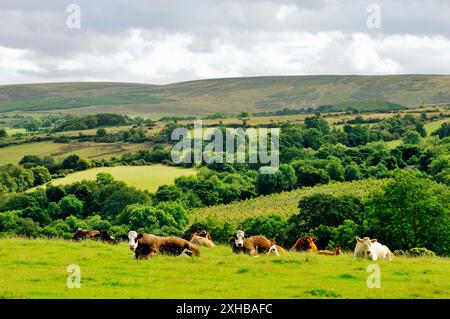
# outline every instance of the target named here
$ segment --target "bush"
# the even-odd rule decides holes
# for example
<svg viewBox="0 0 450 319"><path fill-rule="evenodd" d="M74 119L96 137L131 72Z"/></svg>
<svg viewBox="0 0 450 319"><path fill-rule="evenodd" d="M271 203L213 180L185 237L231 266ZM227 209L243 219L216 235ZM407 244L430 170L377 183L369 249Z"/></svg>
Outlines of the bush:
<svg viewBox="0 0 450 319"><path fill-rule="evenodd" d="M287 225L287 221L285 217L278 215L272 215L268 216L249 217L239 224L239 229L243 230L246 234L253 235L263 235L270 239L274 239L278 242L284 242L285 240L284 232Z"/></svg>
<svg viewBox="0 0 450 319"><path fill-rule="evenodd" d="M297 174L297 182L299 186L313 186L319 184L325 184L329 182L329 177L327 172L323 169L319 169L312 167L314 166L307 165L306 166L302 166L298 169Z"/></svg>
<svg viewBox="0 0 450 319"><path fill-rule="evenodd" d="M412 248L409 250L409 254L413 257L417 257L428 256L434 257L436 254L432 251L426 248L422 248L414 247L416 248Z"/></svg>

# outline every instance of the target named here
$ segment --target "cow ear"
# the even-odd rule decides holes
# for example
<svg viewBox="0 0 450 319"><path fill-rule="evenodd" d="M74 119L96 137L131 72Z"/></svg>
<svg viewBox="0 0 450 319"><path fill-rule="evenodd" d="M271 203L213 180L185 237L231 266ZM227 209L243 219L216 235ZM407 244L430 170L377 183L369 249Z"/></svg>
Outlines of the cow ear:
<svg viewBox="0 0 450 319"><path fill-rule="evenodd" d="M356 237L356 241L359 242L363 242L363 239L362 239L358 237Z"/></svg>
<svg viewBox="0 0 450 319"><path fill-rule="evenodd" d="M136 240L138 240L143 237L143 234L141 233L137 235Z"/></svg>
<svg viewBox="0 0 450 319"><path fill-rule="evenodd" d="M371 239L372 244L373 243L377 242L377 239Z"/></svg>

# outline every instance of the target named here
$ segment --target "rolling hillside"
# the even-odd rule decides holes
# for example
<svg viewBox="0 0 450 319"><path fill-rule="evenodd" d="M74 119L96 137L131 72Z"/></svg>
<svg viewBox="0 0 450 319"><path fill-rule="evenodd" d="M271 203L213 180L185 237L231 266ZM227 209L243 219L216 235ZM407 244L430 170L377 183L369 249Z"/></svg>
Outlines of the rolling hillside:
<svg viewBox="0 0 450 319"><path fill-rule="evenodd" d="M45 111L90 114L88 113L111 112L135 115L157 116L166 114L183 115L204 115L217 112L237 113L244 110L255 112L278 110L284 108L300 108L325 104L333 104L341 106L349 106L363 109L380 108L387 102L400 104L409 107L425 104L450 103L450 75L403 75L381 76L353 76L325 75L323 76L283 76L217 79L195 81L163 85L156 85L121 83L61 83L12 85L0 86L0 112L20 110L31 111Z"/></svg>

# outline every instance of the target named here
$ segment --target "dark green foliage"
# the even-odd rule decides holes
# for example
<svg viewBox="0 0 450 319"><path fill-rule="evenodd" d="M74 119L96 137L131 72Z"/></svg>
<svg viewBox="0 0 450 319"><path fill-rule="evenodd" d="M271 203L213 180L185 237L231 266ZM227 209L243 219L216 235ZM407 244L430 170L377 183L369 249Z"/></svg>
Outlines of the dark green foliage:
<svg viewBox="0 0 450 319"><path fill-rule="evenodd" d="M370 215L369 227L372 235L393 249L409 249L415 247L425 247L432 250L441 255L450 255L450 201L449 203L450 193L447 187L435 183L427 179L418 177L414 172L404 172L397 175L394 180L387 185L382 192L373 197L368 205L367 211Z"/></svg>
<svg viewBox="0 0 450 319"><path fill-rule="evenodd" d="M435 131L431 133L431 135L435 135L439 136L440 139L442 139L446 137L450 136L450 123L446 122L441 124L440 128Z"/></svg>
<svg viewBox="0 0 450 319"><path fill-rule="evenodd" d="M263 235L270 239L280 243L284 242L284 231L287 225L287 221L285 217L278 215L268 215L270 216L251 217L246 219L239 224L239 229L244 231L247 235Z"/></svg>

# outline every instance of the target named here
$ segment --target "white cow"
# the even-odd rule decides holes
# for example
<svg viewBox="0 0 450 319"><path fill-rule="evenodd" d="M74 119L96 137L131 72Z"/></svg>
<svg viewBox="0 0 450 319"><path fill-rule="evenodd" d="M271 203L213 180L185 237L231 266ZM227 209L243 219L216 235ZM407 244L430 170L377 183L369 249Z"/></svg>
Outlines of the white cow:
<svg viewBox="0 0 450 319"><path fill-rule="evenodd" d="M387 246L383 245L376 240L378 239L370 239L369 237L365 237L362 239L356 236L356 244L354 252L354 258L366 258L374 261L377 260L392 260L392 255L393 255Z"/></svg>

